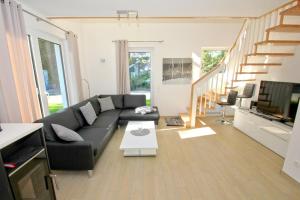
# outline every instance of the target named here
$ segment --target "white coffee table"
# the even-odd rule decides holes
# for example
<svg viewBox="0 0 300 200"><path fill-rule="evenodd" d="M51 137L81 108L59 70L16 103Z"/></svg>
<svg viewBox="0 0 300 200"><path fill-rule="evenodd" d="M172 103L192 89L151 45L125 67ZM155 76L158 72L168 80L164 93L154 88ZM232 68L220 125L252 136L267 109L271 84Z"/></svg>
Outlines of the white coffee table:
<svg viewBox="0 0 300 200"><path fill-rule="evenodd" d="M158 148L157 140L154 121L130 121L127 126L120 147L120 149L124 151L124 156L154 156L156 155L156 151ZM136 136L131 133L132 130L136 130L140 128L149 130L149 134L142 136Z"/></svg>

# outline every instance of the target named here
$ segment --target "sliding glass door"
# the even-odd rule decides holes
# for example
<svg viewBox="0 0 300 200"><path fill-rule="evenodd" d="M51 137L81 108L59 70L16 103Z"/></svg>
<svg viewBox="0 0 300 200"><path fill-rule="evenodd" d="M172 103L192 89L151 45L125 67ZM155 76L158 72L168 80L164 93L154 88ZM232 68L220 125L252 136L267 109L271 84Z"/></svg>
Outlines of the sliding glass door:
<svg viewBox="0 0 300 200"><path fill-rule="evenodd" d="M30 42L32 53L34 70L37 84L37 88L39 92L40 101L42 112L44 116L54 113L64 108L68 107L68 98L66 84L65 80L64 65L62 50L63 47L62 42L54 38L41 37L32 35L34 36L30 36Z"/></svg>

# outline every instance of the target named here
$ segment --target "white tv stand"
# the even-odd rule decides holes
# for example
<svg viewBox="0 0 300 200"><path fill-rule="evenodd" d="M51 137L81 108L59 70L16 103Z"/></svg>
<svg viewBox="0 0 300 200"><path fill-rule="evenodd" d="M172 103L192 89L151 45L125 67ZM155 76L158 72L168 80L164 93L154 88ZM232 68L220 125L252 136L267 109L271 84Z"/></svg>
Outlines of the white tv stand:
<svg viewBox="0 0 300 200"><path fill-rule="evenodd" d="M292 128L282 123L274 121L269 120L262 117L249 112L249 110L237 109L236 108L234 122L234 127L240 130L244 133L257 141L270 149L284 158L286 155L290 136L292 132Z"/></svg>

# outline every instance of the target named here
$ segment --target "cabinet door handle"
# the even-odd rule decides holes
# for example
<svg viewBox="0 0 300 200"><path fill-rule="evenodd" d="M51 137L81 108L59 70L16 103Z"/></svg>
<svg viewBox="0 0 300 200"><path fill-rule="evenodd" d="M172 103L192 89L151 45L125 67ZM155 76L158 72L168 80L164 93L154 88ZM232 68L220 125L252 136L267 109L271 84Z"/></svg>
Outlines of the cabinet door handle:
<svg viewBox="0 0 300 200"><path fill-rule="evenodd" d="M59 190L59 186L56 178L57 177L56 174L49 174L49 178L50 177L52 181L55 186L56 189Z"/></svg>

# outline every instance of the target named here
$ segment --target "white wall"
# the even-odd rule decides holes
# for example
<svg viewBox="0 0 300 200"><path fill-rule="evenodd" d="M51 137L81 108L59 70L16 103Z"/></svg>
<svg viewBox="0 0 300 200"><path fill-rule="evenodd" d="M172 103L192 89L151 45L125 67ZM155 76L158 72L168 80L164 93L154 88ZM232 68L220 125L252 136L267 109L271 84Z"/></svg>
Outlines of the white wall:
<svg viewBox="0 0 300 200"><path fill-rule="evenodd" d="M298 48L295 48L295 55L291 57L285 57L282 63L282 66L276 67L270 67L269 69L269 73L266 75L259 75L256 77L258 85L259 86L260 81L263 80L275 81L292 82L300 82L300 75L299 77L300 71L300 66L299 62L300 58L300 47L296 47Z"/></svg>
<svg viewBox="0 0 300 200"><path fill-rule="evenodd" d="M202 47L230 47L233 43L241 27L241 23L231 23L225 22L221 23L142 23L138 24L134 23L117 23L83 22L77 24L80 28L79 34L79 45L81 53L81 64L83 76L89 81L91 90L91 95L109 93L116 93L115 47L112 40L124 39L133 40L164 40L163 44L149 43L145 44L131 43L130 47L147 47L153 49L152 75L153 87L153 103L159 107L161 115L169 116L176 115L180 112L185 112L186 108L189 104L190 94L190 85L162 85L162 59L165 57L191 57L193 53L199 56ZM67 27L69 26L65 21L58 20L54 21ZM104 58L106 61L104 64L100 60Z"/></svg>
<svg viewBox="0 0 300 200"><path fill-rule="evenodd" d="M32 32L38 32L44 34L51 35L57 37L61 39L65 39L65 35L63 31L60 30L55 27L41 21L39 21L34 17L31 15L27 13L23 12L25 24L25 27L27 31L27 33ZM46 19L42 14L28 6L22 3L21 2L23 9L24 9L44 19Z"/></svg>

